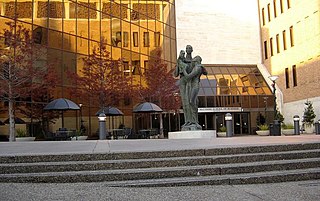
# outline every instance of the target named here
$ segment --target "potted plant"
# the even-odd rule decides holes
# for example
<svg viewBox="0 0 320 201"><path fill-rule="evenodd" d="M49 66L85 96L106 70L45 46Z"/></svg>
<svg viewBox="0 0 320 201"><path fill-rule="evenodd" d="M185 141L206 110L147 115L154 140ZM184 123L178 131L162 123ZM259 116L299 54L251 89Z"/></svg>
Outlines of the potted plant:
<svg viewBox="0 0 320 201"><path fill-rule="evenodd" d="M293 135L294 133L294 128L293 124L287 124L283 123L282 126L282 134L285 135Z"/></svg>
<svg viewBox="0 0 320 201"><path fill-rule="evenodd" d="M260 129L255 132L260 136L268 136L269 134L269 128L267 124L261 124L263 125L259 125L258 128L258 129Z"/></svg>
<svg viewBox="0 0 320 201"><path fill-rule="evenodd" d="M266 119L265 116L260 113L258 113L256 120L256 124L258 125L262 125L266 123Z"/></svg>
<svg viewBox="0 0 320 201"><path fill-rule="evenodd" d="M28 136L26 130L18 128L17 130L16 128L16 141L34 141L35 139L35 137L32 137Z"/></svg>
<svg viewBox="0 0 320 201"><path fill-rule="evenodd" d="M277 107L276 111L276 115L275 119L279 121L281 123L285 122L284 121L284 118L282 114L278 109Z"/></svg>
<svg viewBox="0 0 320 201"><path fill-rule="evenodd" d="M225 126L223 126L219 128L217 134L218 137L226 137L226 133L227 129Z"/></svg>
<svg viewBox="0 0 320 201"><path fill-rule="evenodd" d="M314 127L313 125L314 121L314 120L316 116L314 112L314 108L313 107L312 102L307 100L304 104L305 104L306 108L305 106L304 112L303 119L302 121L304 125L304 130L305 128L306 133L313 133Z"/></svg>
<svg viewBox="0 0 320 201"><path fill-rule="evenodd" d="M72 136L71 140L87 140L88 136L83 134L82 130L76 130L73 137Z"/></svg>

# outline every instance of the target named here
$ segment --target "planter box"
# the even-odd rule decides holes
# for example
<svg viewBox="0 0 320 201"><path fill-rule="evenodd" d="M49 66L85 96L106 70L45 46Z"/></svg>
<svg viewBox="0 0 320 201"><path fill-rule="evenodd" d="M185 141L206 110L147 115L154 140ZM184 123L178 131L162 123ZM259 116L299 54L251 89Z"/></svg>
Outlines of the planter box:
<svg viewBox="0 0 320 201"><path fill-rule="evenodd" d="M282 134L285 135L294 135L294 129L282 129Z"/></svg>
<svg viewBox="0 0 320 201"><path fill-rule="evenodd" d="M16 137L16 141L20 141L18 142L25 141L34 141L35 139L35 137Z"/></svg>
<svg viewBox="0 0 320 201"><path fill-rule="evenodd" d="M255 132L258 134L256 135L263 136L269 136L270 133L269 130L259 130Z"/></svg>
<svg viewBox="0 0 320 201"><path fill-rule="evenodd" d="M304 129L305 129L304 135L305 134L310 134L314 133L314 126L313 125L309 126L306 125Z"/></svg>
<svg viewBox="0 0 320 201"><path fill-rule="evenodd" d="M226 132L217 132L217 137L226 137Z"/></svg>
<svg viewBox="0 0 320 201"><path fill-rule="evenodd" d="M72 137L71 139L72 141L79 140L87 140L88 136L78 136L76 137Z"/></svg>

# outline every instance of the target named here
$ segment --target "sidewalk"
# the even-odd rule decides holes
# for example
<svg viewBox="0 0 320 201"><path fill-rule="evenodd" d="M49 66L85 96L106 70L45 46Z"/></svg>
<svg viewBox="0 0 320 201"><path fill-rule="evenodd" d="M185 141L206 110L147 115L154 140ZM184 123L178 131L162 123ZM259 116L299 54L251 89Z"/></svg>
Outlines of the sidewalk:
<svg viewBox="0 0 320 201"><path fill-rule="evenodd" d="M1 192L0 193L0 200L13 201L58 201L94 201L98 200L119 201L193 201L283 201L318 201L320 196L320 180L313 181L304 181L279 183L257 184L248 185L196 186L166 187L156 188L132 188L106 187L104 182L90 183L30 183L0 183Z"/></svg>
<svg viewBox="0 0 320 201"><path fill-rule="evenodd" d="M299 200L318 201L320 194L320 180L304 181L277 183L242 185L202 186L192 186L149 188L131 188L107 187L104 182L82 183L0 183L0 200L23 200L27 201L42 200L106 200L120 201L123 200L134 201L138 201L142 200L146 201L197 200L207 201L218 200L248 200L252 201L265 200L271 200L284 201ZM24 142L0 142L0 156L11 155L65 154L80 153L103 153L126 152L159 151L201 149L206 149L222 147L237 147L291 144L312 143L320 143L320 135L310 135L305 134L296 136L251 136L224 138L218 138L210 140L206 139L173 140L163 139L135 140L114 140L70 141L46 141Z"/></svg>
<svg viewBox="0 0 320 201"><path fill-rule="evenodd" d="M117 140L98 140L76 141L44 141L22 142L0 142L0 156L11 155L26 155L59 154L101 153L133 152L156 151L184 150L197 149L205 149L227 147L252 146L275 145L306 143L320 143L320 135L310 134L301 134L303 135L287 136L248 136L224 138L206 139L175 139L177 140L169 139L150 139L132 140L134 139L127 140L123 139Z"/></svg>

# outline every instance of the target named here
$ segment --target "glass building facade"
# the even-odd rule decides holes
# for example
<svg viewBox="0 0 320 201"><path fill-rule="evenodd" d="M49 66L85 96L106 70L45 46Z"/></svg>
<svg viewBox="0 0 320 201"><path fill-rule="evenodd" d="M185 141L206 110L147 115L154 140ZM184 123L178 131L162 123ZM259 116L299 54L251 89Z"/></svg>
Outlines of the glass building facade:
<svg viewBox="0 0 320 201"><path fill-rule="evenodd" d="M83 59L89 56L103 40L113 60L122 59L124 65L120 72L131 78L132 85L143 85L142 73L147 70L151 52L159 47L163 50L162 58L168 65L168 70L175 68L177 55L176 45L175 6L174 0L102 0L74 1L70 0L22 1L0 0L0 30L7 29L7 23L13 23L24 27L31 31L35 42L46 49L45 62L53 63L60 80L54 92L54 98L68 98L81 105L81 111L68 111L64 113L65 127L72 129L80 129L80 119L84 120L88 136L93 135L98 127L98 121L95 114L100 108L96 105L90 104L90 97L74 97L67 91L71 87L81 87L71 85L67 71L78 72L83 68ZM233 117L235 134L254 134L258 118L261 114L270 122L273 117L273 94L259 71L256 65L205 65L208 72L207 76L201 76L199 99L199 123L207 130L218 129L225 124L224 117L226 113L231 113ZM135 127L139 125L149 125L150 122L140 123L131 112L135 103L131 103L124 100L115 105L125 114L123 118L115 118L112 127L117 127L121 122L130 127ZM170 112L163 113L163 125L165 131L178 131L182 123L183 115L182 110L180 113ZM8 118L7 102L2 100L0 104L0 119ZM7 49L2 30L0 36L0 49ZM16 99L16 104L33 104L32 101ZM159 118L154 116L152 124L159 129ZM52 131L58 129L61 125L59 122L50 126ZM0 132L5 133L7 128L1 127ZM107 126L111 128L110 117L107 121ZM22 117L17 109L14 115ZM33 117L26 117L28 123ZM28 124L27 128L31 126L34 124Z"/></svg>
<svg viewBox="0 0 320 201"><path fill-rule="evenodd" d="M83 66L83 59L92 54L94 47L98 47L101 40L103 40L113 60L122 59L124 64L122 71L123 74L132 78L132 84L139 85L143 85L141 77L143 73L148 67L148 62L151 51L159 47L163 50L163 59L168 65L168 70L174 67L176 59L176 41L175 18L175 9L174 0L0 0L0 30L7 28L6 24L11 22L24 27L31 31L35 42L46 48L46 60L53 63L60 79L60 82L56 88L54 96L56 98L64 97L72 100L77 103L82 103L82 109L81 113L88 128L89 135L95 131L97 127L97 120L95 114L99 109L97 106L89 104L88 97L72 97L68 93L67 88L71 85L67 73L68 71L79 72ZM125 123L130 125L132 121L132 104L119 103L118 108L125 112ZM79 121L72 120L76 115L78 119L79 113L71 112L65 113L65 118L70 118L70 121L66 121L66 127L79 128ZM1 102L1 117L7 116L6 102ZM6 48L3 32L1 30L0 41L0 48ZM19 116L19 111L17 110L15 115Z"/></svg>
<svg viewBox="0 0 320 201"><path fill-rule="evenodd" d="M224 117L226 113L231 113L233 117L234 134L254 134L254 130L257 126L257 122L261 115L266 118L266 122L271 122L273 115L274 97L270 89L256 65L205 65L208 72L208 76L202 76L200 81L199 104L199 122L203 127L203 129L214 129L219 130L219 128L225 125Z"/></svg>

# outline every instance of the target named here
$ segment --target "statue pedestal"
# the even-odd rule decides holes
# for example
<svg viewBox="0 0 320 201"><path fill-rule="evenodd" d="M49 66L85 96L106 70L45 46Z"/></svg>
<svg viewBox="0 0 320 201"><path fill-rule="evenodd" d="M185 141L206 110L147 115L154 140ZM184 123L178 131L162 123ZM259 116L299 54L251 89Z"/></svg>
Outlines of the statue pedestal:
<svg viewBox="0 0 320 201"><path fill-rule="evenodd" d="M197 124L193 124L186 126L182 126L181 129L181 131L197 131L202 129L202 128L199 124L195 125Z"/></svg>
<svg viewBox="0 0 320 201"><path fill-rule="evenodd" d="M212 139L216 138L216 130L194 130L190 131L185 131L169 132L168 135L168 139Z"/></svg>

